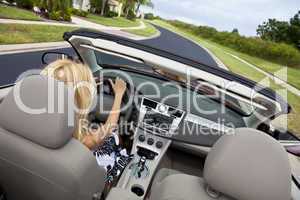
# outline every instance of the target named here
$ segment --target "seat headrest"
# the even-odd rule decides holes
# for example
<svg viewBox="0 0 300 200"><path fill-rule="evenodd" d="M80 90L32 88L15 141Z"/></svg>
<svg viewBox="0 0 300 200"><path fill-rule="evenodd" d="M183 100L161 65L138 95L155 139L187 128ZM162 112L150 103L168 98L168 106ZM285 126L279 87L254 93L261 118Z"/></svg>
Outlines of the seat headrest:
<svg viewBox="0 0 300 200"><path fill-rule="evenodd" d="M206 182L211 188L236 199L243 200L263 199L264 200L276 200L291 199L291 170L287 153L280 143L268 135L255 129L243 128L236 129L236 130L234 135L227 135L220 138L213 147L205 162L204 173L204 178Z"/></svg>
<svg viewBox="0 0 300 200"><path fill-rule="evenodd" d="M74 130L74 126L69 122L74 122L74 115L73 110L68 103L68 97L74 97L72 89L67 87L63 82L60 82L52 78L39 75L34 75L24 79L16 84L8 94L0 105L0 126L10 132L23 137L33 142L45 147L54 149L59 148L66 144L72 137ZM34 109L34 113L30 112Z"/></svg>

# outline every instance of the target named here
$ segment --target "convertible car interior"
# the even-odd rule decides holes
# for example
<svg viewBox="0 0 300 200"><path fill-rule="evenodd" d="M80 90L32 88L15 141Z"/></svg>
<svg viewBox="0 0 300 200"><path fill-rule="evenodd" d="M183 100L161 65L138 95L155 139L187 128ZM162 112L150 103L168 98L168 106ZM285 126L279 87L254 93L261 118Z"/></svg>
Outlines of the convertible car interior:
<svg viewBox="0 0 300 200"><path fill-rule="evenodd" d="M193 62L153 49L140 46L132 41L100 33L83 30L65 34L65 38L77 52L79 61L88 65L93 71L97 85L96 107L91 110L88 118L91 123L102 123L106 120L114 98L114 94L108 80L120 77L126 81L127 89L122 104L125 108L121 111L119 132L124 146L133 157L117 179L108 188L105 184L106 171L97 165L95 157L83 144L73 138L74 126L69 125L75 116L74 111L67 101L73 90L56 80L37 74L28 76L8 87L0 89L0 199L7 200L35 199L46 200L139 200L143 199L156 200L214 200L281 200L300 199L299 185L292 171L288 153L281 140L293 141L295 144L300 141L293 135L287 135L272 129L270 121L280 115L290 112L290 106L268 89L259 88L253 96L251 92L255 84L220 69L195 68ZM234 87L224 90L219 81L235 82ZM170 77L154 70L158 68L175 75ZM184 77L189 73L192 80L187 83L185 77L177 81L175 77ZM23 108L34 109L35 114L28 114ZM49 79L51 79L51 86L54 96L49 95ZM45 112L49 107L49 102L53 103L52 112ZM224 100L220 101L217 94L223 94ZM23 109L19 108L21 98ZM207 114L210 109L216 112ZM158 90L160 95L155 95Z"/></svg>

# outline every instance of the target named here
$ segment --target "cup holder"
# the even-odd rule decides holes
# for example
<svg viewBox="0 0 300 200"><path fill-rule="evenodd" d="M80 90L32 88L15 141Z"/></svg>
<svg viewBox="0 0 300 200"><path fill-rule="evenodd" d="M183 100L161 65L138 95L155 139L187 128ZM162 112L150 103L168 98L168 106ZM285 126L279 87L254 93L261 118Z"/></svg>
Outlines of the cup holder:
<svg viewBox="0 0 300 200"><path fill-rule="evenodd" d="M132 192L138 196L141 197L143 196L145 192L144 191L143 187L138 185L134 185L131 189Z"/></svg>

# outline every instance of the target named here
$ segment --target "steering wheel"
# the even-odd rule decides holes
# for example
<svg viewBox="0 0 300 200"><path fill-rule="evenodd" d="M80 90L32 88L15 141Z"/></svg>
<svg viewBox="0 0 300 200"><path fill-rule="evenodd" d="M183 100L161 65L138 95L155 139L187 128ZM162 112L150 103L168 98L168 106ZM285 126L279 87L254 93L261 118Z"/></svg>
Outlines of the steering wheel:
<svg viewBox="0 0 300 200"><path fill-rule="evenodd" d="M110 83L109 79L113 80L114 82L115 78L116 77L104 77L101 81L101 83L97 83L97 96L96 100L97 104L94 110L90 112L89 116L89 120L98 122L103 123L106 121L109 115L113 105L115 96L114 91ZM127 88L122 99L120 117L120 121L122 120L127 121L129 120L132 113L133 105L132 107L133 102L134 92L134 86L132 86L128 83L126 81L126 86Z"/></svg>

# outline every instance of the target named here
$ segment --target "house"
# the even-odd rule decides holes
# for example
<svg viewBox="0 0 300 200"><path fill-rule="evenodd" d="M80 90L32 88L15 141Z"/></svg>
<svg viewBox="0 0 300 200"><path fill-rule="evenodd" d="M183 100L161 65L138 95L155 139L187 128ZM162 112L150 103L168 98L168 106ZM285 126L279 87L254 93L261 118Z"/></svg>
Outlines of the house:
<svg viewBox="0 0 300 200"><path fill-rule="evenodd" d="M89 10L91 6L90 4L90 0L73 0L73 8L79 9L82 10L87 11Z"/></svg>
<svg viewBox="0 0 300 200"><path fill-rule="evenodd" d="M122 8L123 4L116 0L108 0L107 4L109 8L109 10L115 12L116 14L117 12L119 17L120 17L122 13Z"/></svg>
<svg viewBox="0 0 300 200"><path fill-rule="evenodd" d="M122 12L122 8L123 4L116 0L108 0L107 3L107 5L110 11L112 11L118 13L118 16L121 16ZM77 9L81 9L82 10L87 11L91 8L90 1L91 0L73 0L73 7Z"/></svg>

